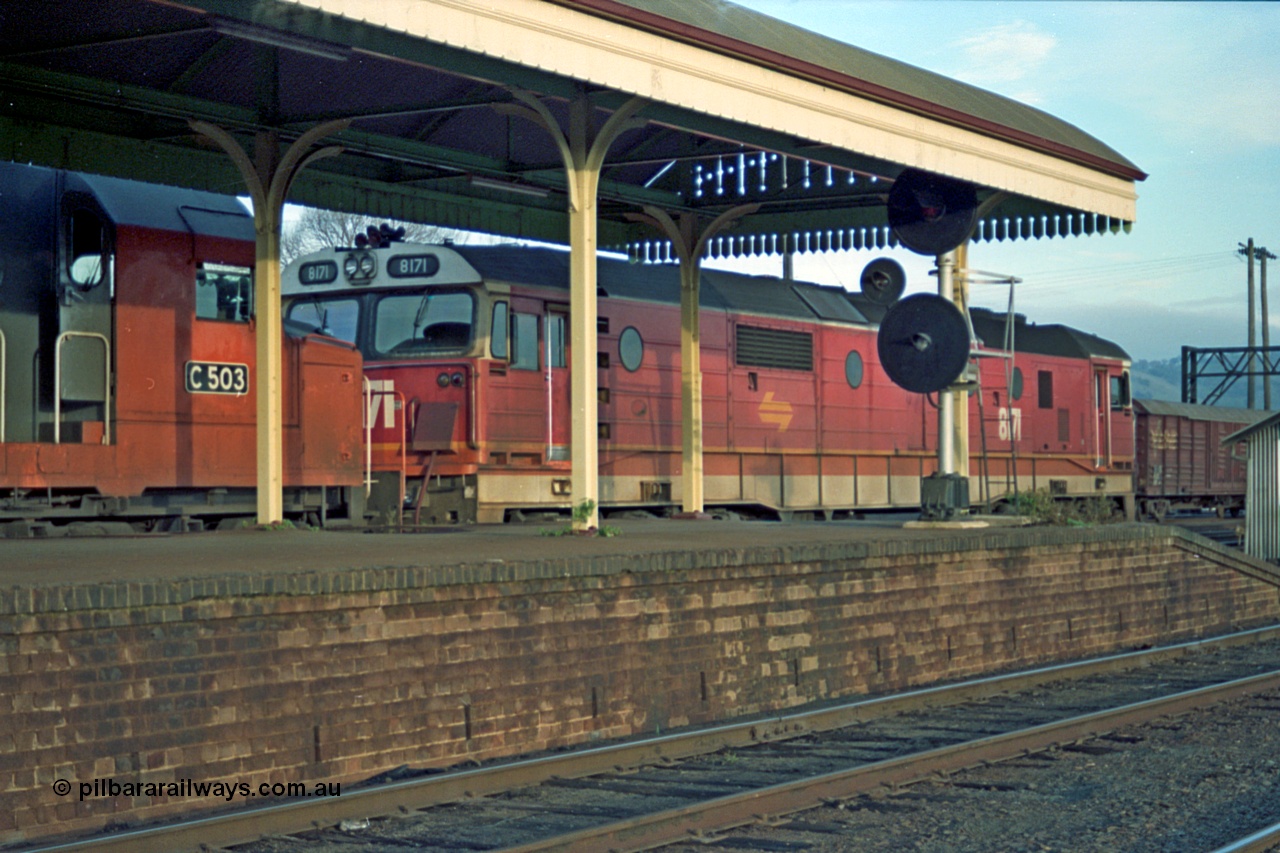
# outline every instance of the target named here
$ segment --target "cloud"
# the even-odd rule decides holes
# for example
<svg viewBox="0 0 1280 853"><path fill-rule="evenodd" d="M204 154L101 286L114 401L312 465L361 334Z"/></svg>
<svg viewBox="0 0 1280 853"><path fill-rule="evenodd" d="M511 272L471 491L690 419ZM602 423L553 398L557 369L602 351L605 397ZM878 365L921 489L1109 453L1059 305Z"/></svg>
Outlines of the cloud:
<svg viewBox="0 0 1280 853"><path fill-rule="evenodd" d="M1035 91L1019 91L1011 85L1025 80L1046 63L1057 44L1057 38L1025 20L1019 20L975 31L956 40L952 45L960 54L962 61L948 73L975 85L1000 91L1024 101L1042 100Z"/></svg>

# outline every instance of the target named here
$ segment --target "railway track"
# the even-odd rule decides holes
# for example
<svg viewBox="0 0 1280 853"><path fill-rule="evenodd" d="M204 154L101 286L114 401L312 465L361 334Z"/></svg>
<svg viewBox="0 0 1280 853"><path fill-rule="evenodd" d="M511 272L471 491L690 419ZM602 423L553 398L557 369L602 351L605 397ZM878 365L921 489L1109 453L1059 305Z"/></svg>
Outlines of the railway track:
<svg viewBox="0 0 1280 853"><path fill-rule="evenodd" d="M1050 746L1090 738L1152 715L1176 713L1236 694L1259 692L1280 683L1274 664L1280 657L1279 626L1224 638L985 679L786 716L350 790L340 798L294 802L185 823L118 834L42 850L199 850L235 848L243 853L284 853L293 851L470 850L635 850L716 832L830 802Z"/></svg>
<svg viewBox="0 0 1280 853"><path fill-rule="evenodd" d="M1211 853L1266 853L1280 848L1280 822L1251 834L1225 846L1219 848Z"/></svg>
<svg viewBox="0 0 1280 853"><path fill-rule="evenodd" d="M1170 517L1166 523L1178 526L1207 538L1222 546L1239 549L1243 547L1243 519L1219 519L1202 516Z"/></svg>

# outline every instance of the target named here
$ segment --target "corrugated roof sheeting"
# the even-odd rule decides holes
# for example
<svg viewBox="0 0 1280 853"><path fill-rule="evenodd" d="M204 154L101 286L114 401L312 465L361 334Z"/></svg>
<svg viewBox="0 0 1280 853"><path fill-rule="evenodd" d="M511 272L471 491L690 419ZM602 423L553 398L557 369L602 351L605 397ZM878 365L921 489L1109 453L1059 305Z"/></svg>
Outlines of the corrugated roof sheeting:
<svg viewBox="0 0 1280 853"><path fill-rule="evenodd" d="M1222 407L1143 398L1134 398L1135 407L1148 414L1183 417L1193 420L1212 421L1255 425L1269 416L1270 412L1232 407Z"/></svg>

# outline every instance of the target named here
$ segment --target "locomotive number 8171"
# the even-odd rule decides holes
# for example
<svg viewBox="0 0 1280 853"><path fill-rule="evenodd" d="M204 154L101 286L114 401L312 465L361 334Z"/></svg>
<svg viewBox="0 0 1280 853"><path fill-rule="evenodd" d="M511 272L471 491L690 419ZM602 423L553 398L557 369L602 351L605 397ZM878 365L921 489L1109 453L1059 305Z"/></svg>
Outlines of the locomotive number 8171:
<svg viewBox="0 0 1280 853"><path fill-rule="evenodd" d="M352 342L365 358L367 464L372 513L394 521L404 509L419 523L492 522L569 509L568 255L560 250L509 246L419 245L384 240L356 248L327 250L299 259L282 274L286 320L292 327ZM827 517L866 510L919 507L921 479L936 469L936 420L929 397L906 392L890 382L877 357L876 328L887 307L881 301L837 288L706 270L702 274L701 342L706 505L784 517ZM1036 327L1017 317L1019 352L1008 358L979 359L970 409L971 494L978 503L998 504L1017 489L1048 488L1057 494L1098 496L1124 503L1132 497L1133 422L1128 390L1128 357L1119 347L1092 335L1058 326ZM671 511L681 503L681 425L679 277L674 265L638 265L601 256L598 265L599 486L601 510ZM1004 341L1005 316L974 310L973 323L982 341Z"/></svg>

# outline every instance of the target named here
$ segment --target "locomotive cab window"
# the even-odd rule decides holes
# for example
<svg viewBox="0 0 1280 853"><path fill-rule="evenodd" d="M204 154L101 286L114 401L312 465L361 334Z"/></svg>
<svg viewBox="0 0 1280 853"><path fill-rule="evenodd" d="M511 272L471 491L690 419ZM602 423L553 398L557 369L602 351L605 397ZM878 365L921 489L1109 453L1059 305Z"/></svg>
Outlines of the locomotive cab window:
<svg viewBox="0 0 1280 853"><path fill-rule="evenodd" d="M566 367L566 347L567 319L566 315L558 313L551 313L546 316L547 342L547 363L549 367L556 368Z"/></svg>
<svg viewBox="0 0 1280 853"><path fill-rule="evenodd" d="M357 300L349 298L313 299L295 301L289 307L286 319L309 333L321 334L355 344L357 339L358 321L359 313Z"/></svg>
<svg viewBox="0 0 1280 853"><path fill-rule="evenodd" d="M423 293L387 295L378 300L374 313L374 349L376 353L392 357L417 357L464 353L470 346L473 334L474 299L468 291L429 291Z"/></svg>
<svg viewBox="0 0 1280 853"><path fill-rule="evenodd" d="M203 263L196 271L196 317L200 319L246 322L251 318L253 298L251 269L247 268L215 263Z"/></svg>
<svg viewBox="0 0 1280 853"><path fill-rule="evenodd" d="M497 359L507 359L509 352L509 314L508 303L504 301L499 301L494 303L491 316L490 339L490 354Z"/></svg>
<svg viewBox="0 0 1280 853"><path fill-rule="evenodd" d="M108 230L107 226L97 214L85 209L71 210L67 225L68 250L67 255L67 274L72 284L81 291L88 291L103 283L107 277L111 261Z"/></svg>
<svg viewBox="0 0 1280 853"><path fill-rule="evenodd" d="M538 343L538 316L534 314L517 313L512 314L511 335L511 357L510 366L514 369L537 370L539 366Z"/></svg>
<svg viewBox="0 0 1280 853"><path fill-rule="evenodd" d="M1128 371L1124 371L1120 374L1110 376L1110 401L1112 410L1122 410L1131 407L1132 403L1130 388L1130 377Z"/></svg>

